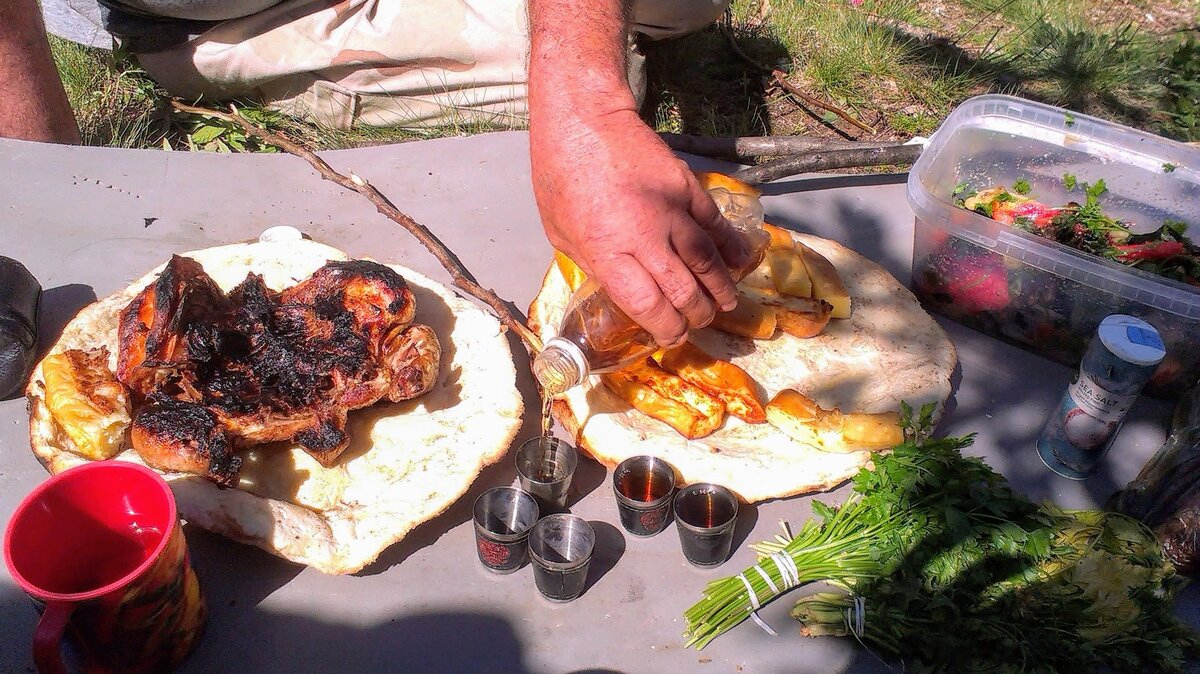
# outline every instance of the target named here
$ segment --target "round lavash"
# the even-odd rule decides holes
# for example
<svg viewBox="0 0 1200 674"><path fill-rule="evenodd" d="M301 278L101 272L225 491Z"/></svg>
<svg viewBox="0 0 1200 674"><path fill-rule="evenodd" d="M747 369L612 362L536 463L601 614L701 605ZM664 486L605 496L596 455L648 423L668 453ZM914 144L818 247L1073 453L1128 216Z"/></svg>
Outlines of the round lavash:
<svg viewBox="0 0 1200 674"><path fill-rule="evenodd" d="M174 492L181 516L195 525L328 573L354 573L374 561L380 553L420 524L440 514L464 494L483 468L503 457L519 428L524 403L516 387L512 352L497 320L436 282L409 269L392 265L407 281L416 299L416 322L432 327L444 351L436 386L413 401L382 403L350 412L348 428L352 443L336 466L326 469L300 448L282 442L243 450L244 463L237 489L221 489L201 476L164 473ZM221 288L228 291L251 272L261 274L269 287L278 290L297 284L330 260L348 260L346 253L305 239L294 242L235 244L181 254L197 260ZM126 288L83 309L67 326L51 352L108 346L111 368L116 368L118 313L159 274L162 266ZM44 382L39 364L28 387L31 444L37 458L54 474L88 460L69 451L70 440L55 427L44 402ZM115 459L142 463L126 441L126 448Z"/></svg>
<svg viewBox="0 0 1200 674"><path fill-rule="evenodd" d="M695 330L688 339L707 352L744 368L759 385L766 402L784 388L792 388L816 400L823 407L859 412L898 411L903 400L916 409L931 401L943 405L951 392L951 377L958 361L956 351L947 334L921 306L913 294L878 264L833 241L793 232L793 237L823 255L837 268L852 298L852 317L832 320L820 335L805 340L780 333L770 340L751 340L712 329ZM667 424L634 410L594 377L554 401L554 415L581 448L610 468L632 455L654 455L672 464L683 483L710 482L725 485L749 503L830 489L842 483L868 463L871 452L832 453L792 439L769 423L749 424L729 415L723 427L708 437L689 441ZM553 336L571 293L556 265L551 264L529 312L530 327L545 340Z"/></svg>

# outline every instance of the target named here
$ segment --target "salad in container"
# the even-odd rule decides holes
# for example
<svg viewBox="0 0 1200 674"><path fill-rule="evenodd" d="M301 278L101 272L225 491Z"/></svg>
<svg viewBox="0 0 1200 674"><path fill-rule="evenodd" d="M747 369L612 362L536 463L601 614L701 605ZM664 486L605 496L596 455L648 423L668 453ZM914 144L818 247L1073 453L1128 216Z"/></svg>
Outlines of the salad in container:
<svg viewBox="0 0 1200 674"><path fill-rule="evenodd" d="M1175 397L1200 380L1200 149L1059 108L1008 96L990 95L968 99L949 116L909 174L907 196L916 216L913 261L913 289L929 309L990 335L1021 346L1071 367L1076 365L1102 318L1115 312L1137 316L1152 324L1162 336L1168 353L1146 388L1152 396Z"/></svg>

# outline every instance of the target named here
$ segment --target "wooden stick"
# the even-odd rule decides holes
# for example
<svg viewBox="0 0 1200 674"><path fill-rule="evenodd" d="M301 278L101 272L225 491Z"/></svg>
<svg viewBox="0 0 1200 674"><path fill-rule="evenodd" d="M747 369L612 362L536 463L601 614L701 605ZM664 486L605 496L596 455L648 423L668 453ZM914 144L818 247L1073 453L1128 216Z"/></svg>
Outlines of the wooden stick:
<svg viewBox="0 0 1200 674"><path fill-rule="evenodd" d="M764 156L783 156L816 150L825 150L839 148L861 147L861 144L850 141L803 136L725 137L708 137L669 133L659 134L670 148L676 151L704 156L734 159L743 159Z"/></svg>
<svg viewBox="0 0 1200 674"><path fill-rule="evenodd" d="M866 148L835 149L806 155L792 156L737 171L732 176L752 185L757 185L784 177L806 172L854 167L861 167L913 163L923 150L921 145L902 145L878 146Z"/></svg>
<svg viewBox="0 0 1200 674"><path fill-rule="evenodd" d="M236 124L249 134L305 160L325 179L361 194L374 204L378 211L407 230L440 262L452 278L454 285L489 306L505 327L514 331L536 355L542 348L542 341L525 324L523 315L490 290L483 288L450 250L425 227L401 211L385 196L366 180L352 173L348 176L337 172L315 153L283 136L257 126L240 115L234 106L230 106L230 113L192 106L172 99L171 104L176 110L213 117Z"/></svg>
<svg viewBox="0 0 1200 674"><path fill-rule="evenodd" d="M785 74L778 70L773 70L771 74L775 83L789 93L799 98L807 104L821 108L833 113L847 122L870 134L876 134L876 129L858 120L849 113L833 104L822 101L805 93L787 81Z"/></svg>
<svg viewBox="0 0 1200 674"><path fill-rule="evenodd" d="M765 66L759 63L749 56L742 50L730 28L731 12L727 8L725 18L727 19L720 24L720 29L725 36L729 44L735 53L739 58L753 69L765 74L770 73L772 69Z"/></svg>

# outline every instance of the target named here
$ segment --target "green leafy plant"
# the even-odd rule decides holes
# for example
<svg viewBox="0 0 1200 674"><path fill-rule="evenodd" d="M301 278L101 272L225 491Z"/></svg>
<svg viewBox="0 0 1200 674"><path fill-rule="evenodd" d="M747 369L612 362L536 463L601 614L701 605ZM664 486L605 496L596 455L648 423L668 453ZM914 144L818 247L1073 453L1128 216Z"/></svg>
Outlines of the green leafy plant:
<svg viewBox="0 0 1200 674"><path fill-rule="evenodd" d="M1164 90L1160 106L1163 118L1158 127L1159 131L1165 135L1184 141L1200 141L1200 42L1194 34L1178 41L1176 45L1164 59L1161 68L1161 79Z"/></svg>
<svg viewBox="0 0 1200 674"><path fill-rule="evenodd" d="M268 144L249 134L234 122L197 114L181 113L192 119L186 123L188 130L184 138L188 148L193 151L209 151L222 153L239 152L261 152L270 153L280 151L274 146ZM238 112L248 120L266 129L277 129L282 126L286 118L280 113L263 108L262 107L239 107Z"/></svg>
<svg viewBox="0 0 1200 674"><path fill-rule="evenodd" d="M1131 672L1180 672L1185 654L1196 654L1198 639L1172 612L1171 600L1178 584L1152 533L1135 520L1112 512L1070 511L1035 504L1018 494L982 460L961 455L974 437L931 439L932 406L916 415L906 404L901 412L907 440L889 452L872 455L873 469L863 469L853 479L853 494L837 507L813 501L814 516L793 535L787 526L774 540L752 545L761 561L740 575L709 582L700 601L685 612L687 645L702 647L752 615L754 608L799 585L822 580L839 590L803 597L792 611L807 636L851 635L880 654L904 660L908 670L920 672L1044 672L1113 670Z"/></svg>

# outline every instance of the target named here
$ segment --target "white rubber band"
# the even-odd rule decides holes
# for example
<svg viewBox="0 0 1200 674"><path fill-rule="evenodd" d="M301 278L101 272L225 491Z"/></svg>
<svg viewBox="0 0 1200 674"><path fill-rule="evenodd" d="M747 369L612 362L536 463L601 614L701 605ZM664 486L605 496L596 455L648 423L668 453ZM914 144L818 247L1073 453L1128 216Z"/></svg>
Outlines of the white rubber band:
<svg viewBox="0 0 1200 674"><path fill-rule="evenodd" d="M776 632L757 615L757 610L761 607L756 593L743 573L736 576L744 585L751 602L751 609L750 616L759 627L772 636L779 636Z"/></svg>
<svg viewBox="0 0 1200 674"><path fill-rule="evenodd" d="M855 637L861 639L865 631L865 598L856 595L853 599L853 606L846 608L846 618L847 626Z"/></svg>
<svg viewBox="0 0 1200 674"><path fill-rule="evenodd" d="M793 559L786 553L781 551L771 555L770 558L775 564L780 573L782 581L784 585L784 591L789 590L800 584L799 571Z"/></svg>
<svg viewBox="0 0 1200 674"><path fill-rule="evenodd" d="M767 584L773 593L777 595L781 593L780 592L768 575L760 566L756 564L752 567Z"/></svg>

